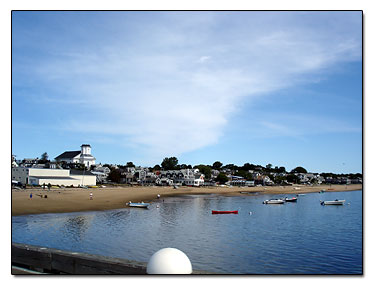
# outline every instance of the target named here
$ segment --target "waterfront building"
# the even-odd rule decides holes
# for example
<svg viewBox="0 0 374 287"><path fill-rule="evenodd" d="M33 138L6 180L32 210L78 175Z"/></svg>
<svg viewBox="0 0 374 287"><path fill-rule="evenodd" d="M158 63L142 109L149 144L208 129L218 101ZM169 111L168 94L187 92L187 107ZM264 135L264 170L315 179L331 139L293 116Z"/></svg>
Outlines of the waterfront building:
<svg viewBox="0 0 374 287"><path fill-rule="evenodd" d="M40 186L44 184L46 185L51 184L51 185L68 186L76 186L96 185L96 176L88 171L83 171L64 169L33 168L23 167L13 167L12 170L12 179L19 182L23 184L36 185Z"/></svg>
<svg viewBox="0 0 374 287"><path fill-rule="evenodd" d="M94 165L96 159L91 154L91 146L88 144L82 144L81 146L81 150L79 151L67 151L61 154L54 159L58 162L75 163L79 163L83 164L88 168L92 165Z"/></svg>

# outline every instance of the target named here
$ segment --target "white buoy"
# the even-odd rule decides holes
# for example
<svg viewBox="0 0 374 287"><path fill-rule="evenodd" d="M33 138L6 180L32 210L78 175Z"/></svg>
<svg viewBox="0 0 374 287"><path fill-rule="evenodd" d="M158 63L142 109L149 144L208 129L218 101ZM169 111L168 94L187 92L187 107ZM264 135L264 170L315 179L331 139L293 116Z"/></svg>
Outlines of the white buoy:
<svg viewBox="0 0 374 287"><path fill-rule="evenodd" d="M179 250L175 248L163 248L158 251L152 255L148 262L147 267L147 274L192 274L192 266L190 261L186 254Z"/></svg>

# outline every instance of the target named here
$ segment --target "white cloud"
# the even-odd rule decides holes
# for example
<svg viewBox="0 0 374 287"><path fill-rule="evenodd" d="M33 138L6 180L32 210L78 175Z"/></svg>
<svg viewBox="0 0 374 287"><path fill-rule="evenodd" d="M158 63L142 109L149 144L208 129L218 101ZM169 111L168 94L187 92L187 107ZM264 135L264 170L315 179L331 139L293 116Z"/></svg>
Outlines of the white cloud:
<svg viewBox="0 0 374 287"><path fill-rule="evenodd" d="M314 81L312 75L342 62L357 60L361 55L361 31L346 29L350 22L349 17L336 17L334 22L318 15L311 23L291 12L287 18L279 14L265 22L260 13L250 14L243 13L238 17L232 13L219 14L211 13L206 21L199 13L198 21L194 23L192 14L185 15L189 19L177 17L175 13L169 18L166 13L160 18L140 23L140 18L133 22L124 22L123 26L132 34L121 33L121 26L90 32L100 34L104 40L91 43L70 43L67 47L57 48L44 60L39 61L34 69L30 65L30 74L35 72L36 84L52 85L61 92L66 90L66 101L83 101L81 108L93 115L83 124L79 114L66 113L73 130L89 131L107 136L116 135L129 144L139 145L152 153L162 156L179 154L211 145L218 142L229 119L241 106L242 98L247 99L294 85L300 81ZM121 35L113 39L107 35L107 30L114 31L113 35ZM277 130L285 128L269 124Z"/></svg>
<svg viewBox="0 0 374 287"><path fill-rule="evenodd" d="M203 63L209 60L210 60L211 57L209 56L201 56L198 61L199 63Z"/></svg>

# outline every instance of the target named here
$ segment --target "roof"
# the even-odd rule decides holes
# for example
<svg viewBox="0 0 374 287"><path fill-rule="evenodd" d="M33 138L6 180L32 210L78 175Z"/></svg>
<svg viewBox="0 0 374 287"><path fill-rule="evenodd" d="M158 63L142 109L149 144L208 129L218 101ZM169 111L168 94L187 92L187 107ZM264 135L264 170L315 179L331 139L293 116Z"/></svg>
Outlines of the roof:
<svg viewBox="0 0 374 287"><path fill-rule="evenodd" d="M75 178L63 176L28 176L31 178L44 179L48 179L63 180L76 180Z"/></svg>
<svg viewBox="0 0 374 287"><path fill-rule="evenodd" d="M72 170L74 169L70 170L70 175L77 175L92 176L96 176L93 174L89 171L77 170Z"/></svg>
<svg viewBox="0 0 374 287"><path fill-rule="evenodd" d="M63 153L56 157L55 159L62 159L69 158L73 158L81 153L81 151L67 151Z"/></svg>

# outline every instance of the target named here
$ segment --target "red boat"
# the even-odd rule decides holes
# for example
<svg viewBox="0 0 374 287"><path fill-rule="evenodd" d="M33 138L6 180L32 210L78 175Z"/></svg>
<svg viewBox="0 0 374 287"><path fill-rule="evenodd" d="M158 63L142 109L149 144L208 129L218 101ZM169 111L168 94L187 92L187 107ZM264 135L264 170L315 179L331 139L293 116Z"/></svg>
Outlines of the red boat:
<svg viewBox="0 0 374 287"><path fill-rule="evenodd" d="M238 210L232 211L220 211L212 210L212 214L238 214Z"/></svg>

